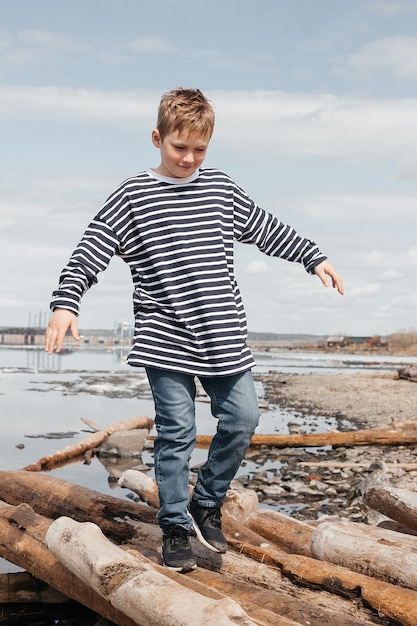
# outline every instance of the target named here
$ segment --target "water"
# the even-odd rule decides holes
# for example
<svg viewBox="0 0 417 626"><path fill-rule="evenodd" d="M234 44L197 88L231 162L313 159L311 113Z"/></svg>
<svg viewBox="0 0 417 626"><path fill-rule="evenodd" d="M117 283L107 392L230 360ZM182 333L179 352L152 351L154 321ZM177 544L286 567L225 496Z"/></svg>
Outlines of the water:
<svg viewBox="0 0 417 626"><path fill-rule="evenodd" d="M19 469L88 436L88 427L81 421L82 417L89 419L101 427L139 415L154 416L153 404L143 369L129 367L125 361L127 353L125 349L91 350L83 349L61 355L48 355L40 348L11 348L1 347L0 352L0 423L1 445L0 470ZM384 369L395 372L400 366L416 364L417 357L403 358L392 356L328 354L306 352L283 351L255 354L257 365L254 373L265 373L272 370L282 373L306 374L311 373L366 372ZM96 457L89 466L79 461L51 471L51 475L106 493L124 498L130 493L110 480L108 471ZM287 424L297 418L297 414L272 406L263 412L257 432L265 434L288 431ZM203 399L197 403L198 434L214 434L216 423L210 413L209 403ZM303 418L303 427L318 430L338 426L325 418L311 417L311 425L308 416ZM191 461L193 466L205 461L207 450L195 449ZM152 475L153 457L151 451L144 451L141 462L149 466L149 475ZM0 571L16 571L13 565L0 560ZM240 472L246 473L260 469L250 462ZM257 390L260 400L263 396L262 386L258 384ZM51 434L60 433L60 438L50 438Z"/></svg>

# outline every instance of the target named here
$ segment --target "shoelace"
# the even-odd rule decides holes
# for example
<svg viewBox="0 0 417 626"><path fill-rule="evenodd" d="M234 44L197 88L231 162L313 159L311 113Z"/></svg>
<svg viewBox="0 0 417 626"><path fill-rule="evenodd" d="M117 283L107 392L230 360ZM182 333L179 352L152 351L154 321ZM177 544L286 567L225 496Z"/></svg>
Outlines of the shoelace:
<svg viewBox="0 0 417 626"><path fill-rule="evenodd" d="M168 533L168 537L171 544L172 545L184 544L187 543L188 535L185 530L184 532L183 532L175 530Z"/></svg>
<svg viewBox="0 0 417 626"><path fill-rule="evenodd" d="M211 511L209 508L209 511L207 515L207 519L209 519L212 525L217 527L220 528L221 526L221 510L217 508L213 507Z"/></svg>

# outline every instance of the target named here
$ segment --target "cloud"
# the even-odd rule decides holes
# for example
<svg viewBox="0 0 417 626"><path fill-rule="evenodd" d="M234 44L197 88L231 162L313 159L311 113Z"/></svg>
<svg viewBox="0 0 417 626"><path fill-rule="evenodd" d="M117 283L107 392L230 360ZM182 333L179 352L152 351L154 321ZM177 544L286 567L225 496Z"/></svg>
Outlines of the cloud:
<svg viewBox="0 0 417 626"><path fill-rule="evenodd" d="M376 0L373 2L365 2L362 8L364 12L369 12L374 13L387 18L391 17L395 15L403 13L416 12L417 10L417 6L408 2L398 1L380 0Z"/></svg>
<svg viewBox="0 0 417 626"><path fill-rule="evenodd" d="M385 280L395 280L400 278L404 275L402 273L394 269L388 269L381 274L381 278Z"/></svg>
<svg viewBox="0 0 417 626"><path fill-rule="evenodd" d="M93 90L59 87L37 87L0 85L0 114L3 118L20 119L53 118L64 121L69 119L81 123L105 122L116 124L122 124L129 123L142 124L149 130L150 121L154 122L155 113L160 95L156 96L152 91L143 90L136 92Z"/></svg>
<svg viewBox="0 0 417 626"><path fill-rule="evenodd" d="M216 141L224 147L242 152L264 151L270 158L295 157L316 157L359 161L376 160L389 160L396 164L396 168L408 167L408 178L413 175L410 163L417 167L414 138L417 134L417 98L376 100L315 94L299 94L271 91L215 91L206 93L213 102L217 113ZM0 115L5 119L43 119L70 120L80 123L102 122L118 126L134 125L136 129L148 130L153 123L161 92L153 90L110 91L55 87L39 87L0 85Z"/></svg>
<svg viewBox="0 0 417 626"><path fill-rule="evenodd" d="M0 31L0 48L2 52L0 60L0 67L6 70L29 68L39 65L54 67L58 62L76 66L81 58L84 63L97 63L101 65L127 65L135 63L140 59L147 59L155 61L155 55L170 61L175 58L179 62L194 61L209 69L222 69L228 71L232 70L246 73L257 72L263 74L277 73L275 54L268 52L253 52L238 54L233 49L196 47L176 44L166 38L151 35L130 40L98 37L86 39L64 33L44 30L23 30L15 32Z"/></svg>
<svg viewBox="0 0 417 626"><path fill-rule="evenodd" d="M268 272L271 271L271 268L266 262L257 260L250 263L246 266L245 271L250 274L263 274Z"/></svg>
<svg viewBox="0 0 417 626"><path fill-rule="evenodd" d="M346 228L345 223L363 224L368 223L374 231L384 224L391 224L395 212L395 219L404 223L417 225L417 193L409 193L373 191L353 192L340 192L325 194L294 194L279 201L284 205L288 213L298 213L316 219L334 221L344 223L343 228Z"/></svg>
<svg viewBox="0 0 417 626"><path fill-rule="evenodd" d="M417 74L417 37L405 36L395 36L381 39L368 43L363 46L354 54L347 59L347 65L360 74L364 75L383 74L383 75L390 74L393 78L405 79L416 78Z"/></svg>

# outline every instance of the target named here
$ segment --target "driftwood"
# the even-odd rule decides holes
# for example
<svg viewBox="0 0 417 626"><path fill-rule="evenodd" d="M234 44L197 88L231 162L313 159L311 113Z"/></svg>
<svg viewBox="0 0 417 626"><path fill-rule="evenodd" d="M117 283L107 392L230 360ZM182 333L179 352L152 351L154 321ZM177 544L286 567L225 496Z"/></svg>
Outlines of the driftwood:
<svg viewBox="0 0 417 626"><path fill-rule="evenodd" d="M95 524L88 523L80 524L69 518L61 517L50 526L46 536L48 546L64 565L87 585L91 587L104 598L108 598L111 604L142 626L180 626L184 624L198 624L202 626L234 625L257 626L248 617L237 603L227 598L214 600L187 589L153 569L146 563L124 552L109 542Z"/></svg>
<svg viewBox="0 0 417 626"><path fill-rule="evenodd" d="M346 468L369 468L371 464L368 462L347 462L334 460L326 461L307 461L297 460L297 465L314 468L337 468L341 469ZM401 469L405 471L417 471L417 463L388 462L384 462L384 467L388 470L392 470Z"/></svg>
<svg viewBox="0 0 417 626"><path fill-rule="evenodd" d="M279 568L283 574L297 580L299 584L312 584L317 585L332 592L341 593L349 597L355 597L359 590L362 597L368 604L388 617L398 620L406 626L417 626L417 606L410 610L410 604L417 603L417 595L414 591L393 585L350 570L335 564L320 562L307 556L302 556L303 552L308 552L308 532L303 528L301 547L297 550L300 554L287 554L276 545L265 542L266 537L253 531L227 514L223 516L223 529L229 545L249 557ZM156 486L154 488L148 483L146 493L152 494L152 505L158 504L153 498L157 497ZM131 475L131 487L135 492L134 477ZM136 491L143 496L145 492L140 488ZM268 539L272 534L267 531Z"/></svg>
<svg viewBox="0 0 417 626"><path fill-rule="evenodd" d="M245 525L250 529L269 540L287 552L307 556L311 556L311 544L313 529L310 525L304 523L296 520L272 510L262 510L252 515L246 520Z"/></svg>
<svg viewBox="0 0 417 626"><path fill-rule="evenodd" d="M0 471L0 496L6 502L12 505L18 505L24 502L28 504L39 514L51 518L55 518L66 515L70 512L72 517L80 521L92 521L98 524L104 533L119 540L128 539L134 534L134 527L123 518L127 517L155 524L156 511L150 507L111 496L41 473L21 471Z"/></svg>
<svg viewBox="0 0 417 626"><path fill-rule="evenodd" d="M157 486L154 479L137 470L130 469L125 471L119 479L118 483L120 487L129 489L141 497L141 499L152 507L159 508L160 504ZM243 522L253 513L258 510L258 502L256 494L253 490L243 488L236 482L236 488L229 489L223 506L223 511L227 511L231 516ZM192 493L193 489L190 485L190 497Z"/></svg>
<svg viewBox="0 0 417 626"><path fill-rule="evenodd" d="M417 590L417 571L416 567L417 545L417 538L385 529L372 527L362 524L343 521L339 522L324 522L319 524L312 534L311 550L314 557L327 562L347 567L351 570L412 589Z"/></svg>
<svg viewBox="0 0 417 626"><path fill-rule="evenodd" d="M25 569L32 574L48 583L69 597L77 601L110 620L120 626L135 626L136 623L128 619L92 589L88 587L62 565L47 548L45 542L45 535L52 521L37 514L26 503L15 507L0 502L0 553L2 557Z"/></svg>
<svg viewBox="0 0 417 626"><path fill-rule="evenodd" d="M364 626L370 622L362 610L359 615L351 603L338 596L322 590L318 593L307 586L295 588L291 580L281 576L280 570L263 563L248 559L237 551L230 550L220 556L206 549L197 541L192 539L194 552L196 553L198 568L189 575L185 576L179 575L181 584L192 587L196 580L207 588L219 590L238 601L251 618L257 621L264 617L264 612L260 613L260 608L267 609L275 613L275 619L270 618L266 625L285 624L283 617L302 624L309 622L312 626ZM124 546L144 554L155 563L160 563L160 533L157 527L139 522L135 524L136 536ZM231 532L228 523L229 517L224 515L224 526L227 534L234 533L242 527L245 539L258 541L266 545L270 545L264 538L257 536L243 526L233 526Z"/></svg>
<svg viewBox="0 0 417 626"><path fill-rule="evenodd" d="M201 584L218 585L209 572L205 583L205 566L214 569L226 577L226 589L238 577L253 585L259 568L259 586L264 586L269 579L274 595L275 608L283 611L283 615L277 613L275 619L270 619L268 624L286 624L282 617L304 625L308 620L312 626L332 625L337 626L364 626L368 623L377 623L354 610L350 618L351 603L346 604L336 596L328 599L325 611L322 593L317 595L312 591L302 589L295 594L311 593L309 602L299 603L293 591L287 593L292 599L280 600L280 591L285 579L281 579L281 571L288 578L287 585L291 586L291 580L304 585L344 594L349 597L356 597L359 589L369 605L407 626L417 625L417 616L412 609L408 617L401 621L405 605L417 608L417 596L414 592L350 572L344 568L284 553L264 538L225 514L224 527L230 545L236 549L236 555L231 551L221 556L208 551L196 542L194 546L200 567L199 574ZM91 491L91 501L88 503L88 490L84 488L81 499L77 497L79 487L75 485L70 491L66 482L47 476L24 472L1 472L0 477L0 494L2 482L14 485L23 482L20 491L22 498L36 483L52 510L63 509L55 504L61 493L67 492L73 496L65 500L66 511L71 517L85 520L90 513L100 527L107 524L112 516L103 505L96 511L97 493ZM1 541L4 557L25 567L18 559L27 559L33 568L42 562L33 553L32 548L22 543L21 536L26 537L25 529L28 525L17 519L12 523L6 523L4 537ZM139 551L152 549L159 564L161 533L158 527L145 521L130 520L130 525L136 531L130 542L138 542ZM251 611L250 616L255 623L266 624L260 607ZM10 546L23 545L25 554L14 555L6 549ZM37 515L32 512L30 517L37 529L40 525ZM49 567L47 581L58 572L61 577L59 570ZM121 515L125 506L124 500L119 500ZM186 576L177 575L181 580L194 577L192 573ZM11 525L18 535L9 535ZM113 524L112 529L114 536L119 527ZM142 511L144 505L130 505ZM37 504L41 506L42 498L34 498ZM61 481L61 491L56 491ZM250 611L245 602L244 610ZM264 611L270 607L263 604ZM55 491L55 499L50 496ZM111 503L110 512L115 507ZM394 596L396 604L392 608Z"/></svg>
<svg viewBox="0 0 417 626"><path fill-rule="evenodd" d="M396 521L400 524L417 532L417 492L391 487L387 488L381 487L372 487L366 491L363 497L364 503L369 507Z"/></svg>
<svg viewBox="0 0 417 626"><path fill-rule="evenodd" d="M251 447L267 446L278 447L297 447L320 446L367 445L371 444L378 445L396 445L417 443L417 420L411 420L406 422L402 422L385 428L373 428L354 431L313 433L301 434L253 435L251 442ZM209 447L212 437L208 435L198 435L196 439L197 447Z"/></svg>
<svg viewBox="0 0 417 626"><path fill-rule="evenodd" d="M38 472L51 469L73 459L80 457L90 450L97 447L111 434L116 431L136 429L146 429L149 431L153 425L153 421L144 416L140 416L115 423L106 428L94 433L87 438L75 444L67 446L63 449L52 454L42 458L36 462L25 467L24 470L29 471Z"/></svg>

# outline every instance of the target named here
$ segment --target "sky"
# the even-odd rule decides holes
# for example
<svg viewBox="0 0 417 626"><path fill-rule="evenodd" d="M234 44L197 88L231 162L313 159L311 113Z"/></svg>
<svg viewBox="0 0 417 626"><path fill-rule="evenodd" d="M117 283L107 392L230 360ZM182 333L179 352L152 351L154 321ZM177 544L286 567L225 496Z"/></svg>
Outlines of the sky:
<svg viewBox="0 0 417 626"><path fill-rule="evenodd" d="M345 296L323 286L318 278L307 274L301 265L267 257L255 247L236 244L236 271L246 309L250 331L326 335L387 335L416 328L417 282L417 7L415 0L202 0L66 0L0 0L0 265L1 269L0 326L42 325L48 320L51 292L57 288L60 273L91 219L119 183L137 172L159 165L159 154L150 139L161 94L179 86L200 88L215 106L216 127L204 165L223 169L262 207L316 243L344 279ZM80 329L111 328L118 321L133 322L130 273L121 259L115 257L96 285L84 297L78 322Z"/></svg>

